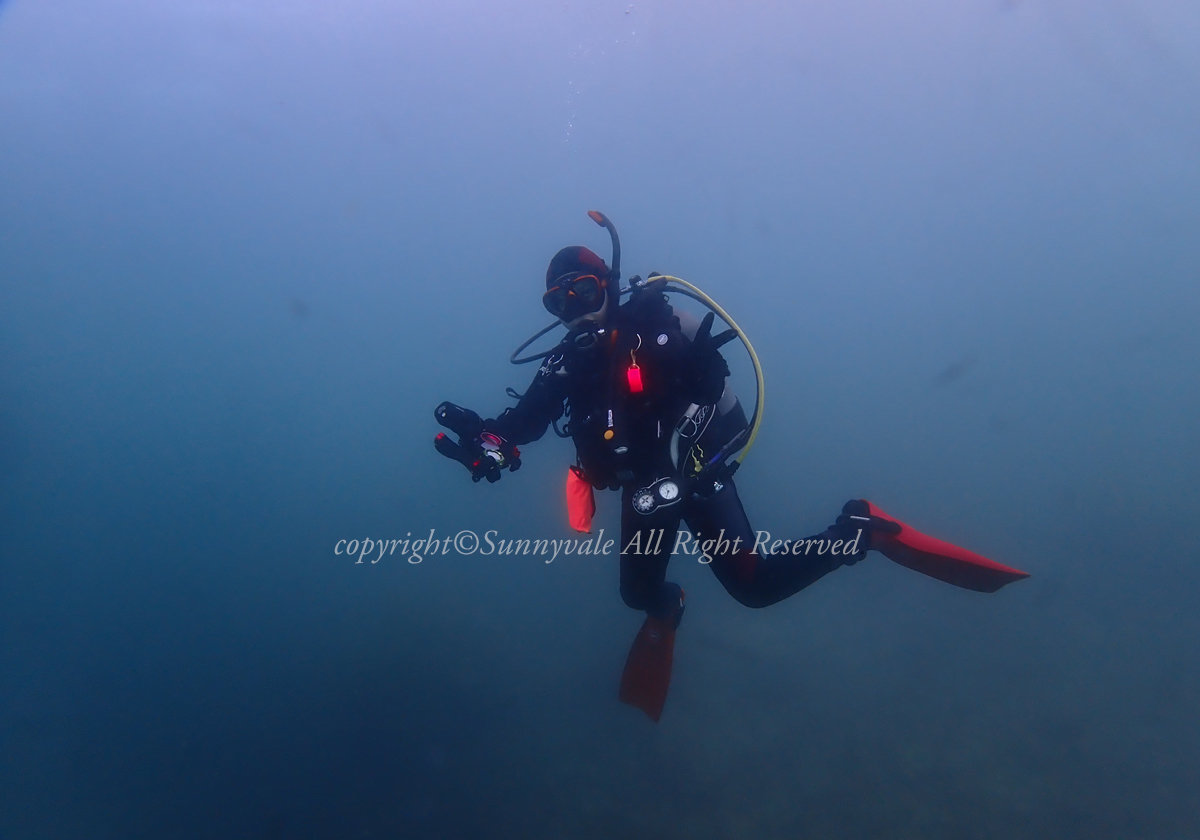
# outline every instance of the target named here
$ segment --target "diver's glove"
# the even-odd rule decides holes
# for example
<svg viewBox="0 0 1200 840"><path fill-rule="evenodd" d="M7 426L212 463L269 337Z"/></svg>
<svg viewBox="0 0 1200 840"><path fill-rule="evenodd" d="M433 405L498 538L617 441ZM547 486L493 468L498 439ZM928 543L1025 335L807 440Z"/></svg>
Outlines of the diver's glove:
<svg viewBox="0 0 1200 840"><path fill-rule="evenodd" d="M435 448L443 455L461 463L471 472L472 480L477 482L484 478L493 483L499 480L503 469L515 471L521 467L520 451L504 438L486 429L483 421L475 412L444 401L435 410L435 420L458 436L458 443L454 442L445 433L438 433L434 440Z"/></svg>
<svg viewBox="0 0 1200 840"><path fill-rule="evenodd" d="M683 378L685 396L698 405L708 405L716 403L722 395L726 378L730 373L728 364L718 350L737 336L736 330L730 329L714 337L710 334L715 315L710 311L703 320L688 348L684 361Z"/></svg>

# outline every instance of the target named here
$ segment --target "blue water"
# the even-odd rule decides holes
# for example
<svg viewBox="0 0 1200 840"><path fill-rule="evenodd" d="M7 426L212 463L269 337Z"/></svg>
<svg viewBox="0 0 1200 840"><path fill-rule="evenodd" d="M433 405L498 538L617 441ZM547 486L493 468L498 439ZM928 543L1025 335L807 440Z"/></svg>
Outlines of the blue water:
<svg viewBox="0 0 1200 840"><path fill-rule="evenodd" d="M1186 838L1200 835L1197 568L1200 263L1200 14L1189 3L1062 0L740 5L678 2L348 4L10 0L0 14L0 836L7 838L687 837ZM509 351L548 320L539 303L546 261L563 244L609 249L586 210L604 210L622 231L625 274L667 271L703 286L740 321L762 357L768 387L764 428L737 479L754 526L794 538L823 529L849 497L865 497L916 526L1033 573L990 597L951 588L873 555L766 611L740 608L699 563L677 558L670 575L689 591L668 706L658 726L615 698L623 659L642 618L620 602L615 558L436 557L357 564L332 552L336 541L498 528L507 537L568 537L561 481L572 450L553 435L526 448L522 471L480 486L432 449L433 407L446 398L494 415L534 372L507 364ZM749 366L730 344L736 388L752 394ZM617 531L616 498L601 497L597 526Z"/></svg>

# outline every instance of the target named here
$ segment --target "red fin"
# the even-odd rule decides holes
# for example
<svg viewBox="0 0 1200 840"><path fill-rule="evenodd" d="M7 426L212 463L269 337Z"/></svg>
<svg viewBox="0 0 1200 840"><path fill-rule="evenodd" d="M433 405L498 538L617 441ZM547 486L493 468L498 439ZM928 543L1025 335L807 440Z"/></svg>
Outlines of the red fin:
<svg viewBox="0 0 1200 840"><path fill-rule="evenodd" d="M894 562L942 581L959 587L982 592L995 592L1008 583L1028 577L1028 573L1003 565L968 550L923 534L883 512L873 503L867 502L871 515L895 522L901 526L900 534L890 535L877 530L872 533L871 548L879 551Z"/></svg>
<svg viewBox="0 0 1200 840"><path fill-rule="evenodd" d="M622 677L619 699L623 702L641 709L655 722L659 721L664 707L671 679L675 631L671 621L647 616L630 650Z"/></svg>

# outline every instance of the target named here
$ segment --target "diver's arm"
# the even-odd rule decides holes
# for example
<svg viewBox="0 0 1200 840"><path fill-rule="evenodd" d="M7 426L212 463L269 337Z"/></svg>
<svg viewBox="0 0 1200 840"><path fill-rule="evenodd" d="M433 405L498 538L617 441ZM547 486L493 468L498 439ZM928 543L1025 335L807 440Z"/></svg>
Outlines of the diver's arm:
<svg viewBox="0 0 1200 840"><path fill-rule="evenodd" d="M561 382L565 375L558 367L547 363L540 369L524 395L519 400L516 406L505 409L499 416L484 421L484 428L518 445L522 445L541 439L551 422L558 420L564 413L564 395Z"/></svg>
<svg viewBox="0 0 1200 840"><path fill-rule="evenodd" d="M474 412L445 401L435 409L435 420L459 437L457 442L441 432L434 439L435 448L443 455L464 465L470 472L473 480L477 482L484 478L491 482L498 481L503 470L516 471L521 466L520 453L517 447L541 438L550 423L562 416L564 399L564 376L559 355L559 365L544 364L528 390L515 407L507 409L495 418L483 420Z"/></svg>

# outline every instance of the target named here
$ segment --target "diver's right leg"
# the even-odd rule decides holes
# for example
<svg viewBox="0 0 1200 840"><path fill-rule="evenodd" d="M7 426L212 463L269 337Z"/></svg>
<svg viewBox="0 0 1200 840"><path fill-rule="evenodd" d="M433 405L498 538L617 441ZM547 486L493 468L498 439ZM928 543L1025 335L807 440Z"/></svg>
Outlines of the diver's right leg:
<svg viewBox="0 0 1200 840"><path fill-rule="evenodd" d="M681 589L678 584L665 581L666 571L679 527L678 506L662 507L649 514L640 514L632 506L633 489L627 488L621 492L620 590L624 603L631 608L645 611L653 617L665 619L681 612Z"/></svg>
<svg viewBox="0 0 1200 840"><path fill-rule="evenodd" d="M750 608L763 608L788 598L843 565L853 564L865 554L865 548L859 553L847 555L833 553L833 545L841 546L850 539L849 528L836 525L810 538L783 543L776 552L764 553L756 551L756 534L751 527L733 482L729 480L721 490L709 497L689 503L686 522L696 536L711 539L722 533L727 541L711 554L710 566L723 587L740 603Z"/></svg>

